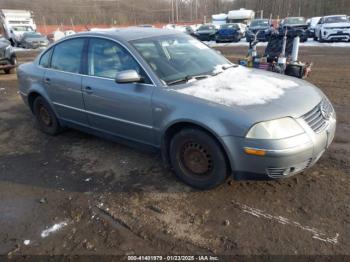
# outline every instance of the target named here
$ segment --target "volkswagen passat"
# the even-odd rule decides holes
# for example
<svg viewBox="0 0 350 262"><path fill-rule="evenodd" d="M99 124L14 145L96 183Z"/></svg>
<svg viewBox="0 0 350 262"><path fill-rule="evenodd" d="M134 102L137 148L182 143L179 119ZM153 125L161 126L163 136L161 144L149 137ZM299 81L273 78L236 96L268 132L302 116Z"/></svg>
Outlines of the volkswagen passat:
<svg viewBox="0 0 350 262"><path fill-rule="evenodd" d="M146 28L129 29L82 33L61 40L42 53L34 62L21 65L18 71L20 93L36 118L40 129L47 134L56 135L66 126L119 141L128 141L138 145L142 144L161 150L165 162L171 165L175 173L181 180L194 187L202 189L212 188L224 182L228 175L233 174L236 179L277 179L291 176L301 172L315 164L333 140L336 123L335 112L330 102L318 88L307 82L273 73L240 67L231 63L218 53L192 37L173 30L162 30Z"/></svg>

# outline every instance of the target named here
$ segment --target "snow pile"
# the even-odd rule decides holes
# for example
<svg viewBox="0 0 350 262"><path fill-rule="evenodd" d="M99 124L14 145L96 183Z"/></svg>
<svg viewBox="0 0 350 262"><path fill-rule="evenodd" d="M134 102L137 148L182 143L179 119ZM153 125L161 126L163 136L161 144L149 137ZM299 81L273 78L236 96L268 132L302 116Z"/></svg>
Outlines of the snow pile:
<svg viewBox="0 0 350 262"><path fill-rule="evenodd" d="M68 223L66 222L62 222L57 224L56 224L49 228L43 231L42 230L41 237L44 238L45 238L49 236L50 234L55 233L55 232L60 230L64 227L68 225Z"/></svg>
<svg viewBox="0 0 350 262"><path fill-rule="evenodd" d="M195 82L193 82L191 86L175 90L175 91L224 105L228 106L232 106L236 105L241 106L264 104L272 100L280 98L284 94L286 89L298 87L297 83L291 80L280 79L269 74L262 74L240 66L241 67L227 69L227 70L216 76Z"/></svg>

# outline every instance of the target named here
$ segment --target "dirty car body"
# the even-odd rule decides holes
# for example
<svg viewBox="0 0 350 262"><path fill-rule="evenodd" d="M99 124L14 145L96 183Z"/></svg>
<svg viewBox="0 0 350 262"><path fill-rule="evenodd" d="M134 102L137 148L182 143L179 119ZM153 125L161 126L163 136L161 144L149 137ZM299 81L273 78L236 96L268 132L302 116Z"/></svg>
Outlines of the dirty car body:
<svg viewBox="0 0 350 262"><path fill-rule="evenodd" d="M225 25L221 25L216 35L216 42L239 42L241 39L243 35L238 25L236 24L223 24Z"/></svg>
<svg viewBox="0 0 350 262"><path fill-rule="evenodd" d="M298 174L316 163L333 140L336 123L335 111L327 98L317 87L305 81L259 70L249 69L234 65L216 52L192 37L175 31L144 28L135 28L103 32L83 33L67 38L57 43L41 54L34 62L21 65L18 71L20 94L41 122L51 125L50 129L42 128L50 134L52 126L71 127L109 138L147 145L161 150L164 160L172 166L177 176L189 185L203 189L212 188L222 183L230 173L237 179L278 179ZM68 62L63 59L74 56Z"/></svg>
<svg viewBox="0 0 350 262"><path fill-rule="evenodd" d="M12 69L14 69L17 65L17 61L15 52L11 45L10 41L0 35L0 70L4 70L6 74L7 73L10 73Z"/></svg>
<svg viewBox="0 0 350 262"><path fill-rule="evenodd" d="M23 47L29 49L45 48L49 45L49 41L47 37L40 34L41 33L33 32L28 32L23 34L21 41L19 44Z"/></svg>

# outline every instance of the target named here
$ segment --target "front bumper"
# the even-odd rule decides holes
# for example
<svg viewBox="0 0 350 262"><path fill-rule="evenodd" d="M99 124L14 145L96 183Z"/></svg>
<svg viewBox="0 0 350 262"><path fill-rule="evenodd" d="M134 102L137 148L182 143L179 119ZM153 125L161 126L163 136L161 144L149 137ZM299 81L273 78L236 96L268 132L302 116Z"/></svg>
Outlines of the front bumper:
<svg viewBox="0 0 350 262"><path fill-rule="evenodd" d="M340 29L326 29L321 32L322 34L322 39L326 41L349 41L350 39L350 29L344 29L338 28Z"/></svg>
<svg viewBox="0 0 350 262"><path fill-rule="evenodd" d="M278 179L292 176L302 172L316 163L321 157L333 140L336 128L336 120L335 115L329 119L325 129L319 133L315 133L303 119L298 119L299 124L304 128L305 132L304 134L290 138L278 140L261 140L232 137L222 137L226 148L229 153L229 157L233 171L235 179L240 180L255 180ZM266 150L266 156L261 156L249 155L245 153L244 148L259 149Z"/></svg>
<svg viewBox="0 0 350 262"><path fill-rule="evenodd" d="M238 35L217 35L216 38L217 41L223 41L221 42L228 41L234 41L239 39Z"/></svg>
<svg viewBox="0 0 350 262"><path fill-rule="evenodd" d="M10 59L6 58L2 58L1 60L0 58L0 70L4 70L11 69L16 67L17 66L12 64Z"/></svg>
<svg viewBox="0 0 350 262"><path fill-rule="evenodd" d="M210 41L215 40L215 34L211 35L213 34L200 34L198 35L197 33L196 38L199 39L201 41Z"/></svg>

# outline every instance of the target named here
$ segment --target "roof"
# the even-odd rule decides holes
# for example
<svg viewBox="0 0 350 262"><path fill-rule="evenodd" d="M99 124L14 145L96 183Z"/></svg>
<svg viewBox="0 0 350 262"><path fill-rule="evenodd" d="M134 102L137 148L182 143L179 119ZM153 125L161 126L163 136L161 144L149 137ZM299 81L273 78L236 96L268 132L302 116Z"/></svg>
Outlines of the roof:
<svg viewBox="0 0 350 262"><path fill-rule="evenodd" d="M180 34L182 33L176 30L160 29L153 28L135 27L129 27L127 28L122 28L120 29L116 28L108 30L109 29L102 29L100 30L96 29L93 31L86 32L82 33L79 33L79 35L96 35L101 36L110 37L123 40L126 41L130 41L147 38L168 35Z"/></svg>
<svg viewBox="0 0 350 262"><path fill-rule="evenodd" d="M345 15L334 15L324 16L324 18L335 17L339 17L348 16L344 14Z"/></svg>

